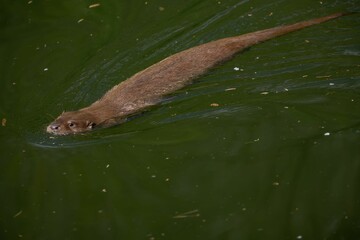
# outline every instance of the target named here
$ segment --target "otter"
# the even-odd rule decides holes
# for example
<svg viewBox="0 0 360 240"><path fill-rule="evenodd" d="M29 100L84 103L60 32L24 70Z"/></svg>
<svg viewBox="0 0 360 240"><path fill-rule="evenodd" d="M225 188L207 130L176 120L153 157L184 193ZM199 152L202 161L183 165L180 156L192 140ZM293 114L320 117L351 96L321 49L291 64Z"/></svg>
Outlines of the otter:
<svg viewBox="0 0 360 240"><path fill-rule="evenodd" d="M89 106L76 111L64 112L46 128L46 132L58 135L64 135L74 133L81 133L102 127L107 127L122 123L130 116L145 110L147 108L160 102L163 97L183 87L215 66L234 57L234 55L254 45L279 36L317 24L331 20L349 13L336 13L331 15L319 18L253 32L233 37L224 38L193 47L170 56L138 73L110 89L104 96Z"/></svg>

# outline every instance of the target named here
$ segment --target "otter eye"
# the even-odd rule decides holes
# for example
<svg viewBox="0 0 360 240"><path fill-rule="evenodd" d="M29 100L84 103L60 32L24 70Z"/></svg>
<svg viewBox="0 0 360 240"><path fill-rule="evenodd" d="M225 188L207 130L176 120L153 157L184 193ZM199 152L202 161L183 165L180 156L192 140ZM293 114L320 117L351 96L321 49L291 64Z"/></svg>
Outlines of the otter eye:
<svg viewBox="0 0 360 240"><path fill-rule="evenodd" d="M69 122L68 125L71 129L72 128L76 126L77 125L73 122Z"/></svg>

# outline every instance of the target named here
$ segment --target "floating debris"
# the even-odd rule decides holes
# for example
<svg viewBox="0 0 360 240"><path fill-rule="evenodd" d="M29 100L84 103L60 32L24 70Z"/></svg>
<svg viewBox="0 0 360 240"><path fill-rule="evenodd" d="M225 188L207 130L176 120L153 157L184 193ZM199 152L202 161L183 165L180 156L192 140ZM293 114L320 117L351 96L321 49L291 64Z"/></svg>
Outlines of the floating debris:
<svg viewBox="0 0 360 240"><path fill-rule="evenodd" d="M4 128L6 126L7 120L6 118L3 118L1 122L1 124Z"/></svg>
<svg viewBox="0 0 360 240"><path fill-rule="evenodd" d="M217 103L213 103L209 105L212 107L217 107L221 106Z"/></svg>
<svg viewBox="0 0 360 240"><path fill-rule="evenodd" d="M331 133L328 132L324 133L324 136L329 136L330 134Z"/></svg>
<svg viewBox="0 0 360 240"><path fill-rule="evenodd" d="M15 218L21 215L23 211L21 210L12 217Z"/></svg>
<svg viewBox="0 0 360 240"><path fill-rule="evenodd" d="M246 144L250 144L255 142L259 142L260 140L260 138L257 138L257 139L250 141L244 143Z"/></svg>
<svg viewBox="0 0 360 240"><path fill-rule="evenodd" d="M238 67L234 67L235 72L236 71L239 71L241 69Z"/></svg>
<svg viewBox="0 0 360 240"><path fill-rule="evenodd" d="M194 209L196 210L193 210L183 213L177 215L172 218L187 218L196 217L200 217L200 214L198 209Z"/></svg>
<svg viewBox="0 0 360 240"><path fill-rule="evenodd" d="M316 78L328 78L333 77L331 75L328 75L324 76L316 76Z"/></svg>
<svg viewBox="0 0 360 240"><path fill-rule="evenodd" d="M233 91L237 89L233 87L234 88L228 88L224 90L226 91Z"/></svg>
<svg viewBox="0 0 360 240"><path fill-rule="evenodd" d="M85 20L82 18L78 20L77 23L80 23Z"/></svg>
<svg viewBox="0 0 360 240"><path fill-rule="evenodd" d="M157 9L159 9L159 11L164 11L165 9L165 8L161 6Z"/></svg>
<svg viewBox="0 0 360 240"><path fill-rule="evenodd" d="M93 8L101 6L100 5L100 3L97 3L89 5L89 8Z"/></svg>
<svg viewBox="0 0 360 240"><path fill-rule="evenodd" d="M48 71L48 68L45 68L42 70L47 71Z"/></svg>
<svg viewBox="0 0 360 240"><path fill-rule="evenodd" d="M269 92L263 92L259 94L265 95L269 94Z"/></svg>

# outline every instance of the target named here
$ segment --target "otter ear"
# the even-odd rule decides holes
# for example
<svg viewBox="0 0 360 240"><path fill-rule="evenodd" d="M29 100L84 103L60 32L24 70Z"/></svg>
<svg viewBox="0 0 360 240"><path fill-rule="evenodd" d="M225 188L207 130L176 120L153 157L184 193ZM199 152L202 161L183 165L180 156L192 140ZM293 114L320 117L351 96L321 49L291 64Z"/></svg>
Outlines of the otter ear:
<svg viewBox="0 0 360 240"><path fill-rule="evenodd" d="M89 129L93 129L96 125L96 124L90 121L86 121L87 128Z"/></svg>

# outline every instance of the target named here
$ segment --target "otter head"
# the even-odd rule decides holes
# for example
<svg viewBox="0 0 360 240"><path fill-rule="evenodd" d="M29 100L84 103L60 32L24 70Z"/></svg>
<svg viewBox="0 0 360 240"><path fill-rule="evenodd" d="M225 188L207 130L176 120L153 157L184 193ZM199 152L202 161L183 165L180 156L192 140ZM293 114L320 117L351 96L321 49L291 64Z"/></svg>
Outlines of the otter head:
<svg viewBox="0 0 360 240"><path fill-rule="evenodd" d="M97 124L96 123L96 119L92 114L84 112L79 111L76 111L72 112L66 112L62 113L59 117L48 126L47 125L46 131L53 134L58 135L64 135L89 131L93 129Z"/></svg>

